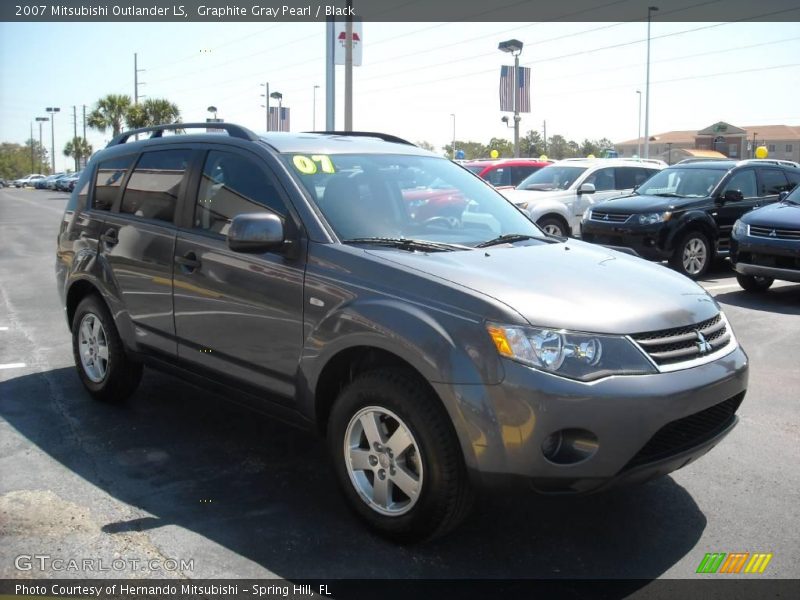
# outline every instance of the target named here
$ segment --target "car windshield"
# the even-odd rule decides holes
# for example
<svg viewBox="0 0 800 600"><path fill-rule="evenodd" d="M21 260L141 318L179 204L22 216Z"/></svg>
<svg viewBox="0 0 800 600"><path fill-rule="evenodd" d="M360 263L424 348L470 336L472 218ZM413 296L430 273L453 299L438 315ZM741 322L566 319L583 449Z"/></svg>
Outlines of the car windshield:
<svg viewBox="0 0 800 600"><path fill-rule="evenodd" d="M327 221L341 240L412 240L459 246L475 246L501 237L513 235L544 240L545 236L538 228L501 195L483 182L447 159L424 156L368 154L350 154L316 155L284 154L282 158L314 200Z"/></svg>
<svg viewBox="0 0 800 600"><path fill-rule="evenodd" d="M516 189L521 190L534 190L541 191L564 190L568 189L582 173L586 172L586 167L554 165L550 165L536 171L521 182Z"/></svg>
<svg viewBox="0 0 800 600"><path fill-rule="evenodd" d="M694 168L673 167L660 171L643 184L637 190L637 194L671 197L705 197L710 195L727 171L726 169Z"/></svg>

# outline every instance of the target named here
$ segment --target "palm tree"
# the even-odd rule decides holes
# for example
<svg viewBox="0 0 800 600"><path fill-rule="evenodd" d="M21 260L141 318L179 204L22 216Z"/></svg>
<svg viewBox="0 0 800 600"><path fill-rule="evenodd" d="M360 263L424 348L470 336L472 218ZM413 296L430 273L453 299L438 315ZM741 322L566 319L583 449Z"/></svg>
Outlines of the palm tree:
<svg viewBox="0 0 800 600"><path fill-rule="evenodd" d="M154 98L145 100L142 107L147 116L147 125L150 126L162 124L170 124L180 122L181 117L180 112L176 104L172 103L165 99Z"/></svg>
<svg viewBox="0 0 800 600"><path fill-rule="evenodd" d="M77 170L82 158L89 158L91 155L93 150L92 145L87 142L87 140L81 137L74 137L71 141L67 142L63 150L64 155L75 159L76 163L76 170Z"/></svg>
<svg viewBox="0 0 800 600"><path fill-rule="evenodd" d="M106 132L106 129L111 128L114 136L118 136L122 129L122 124L131 105L131 97L127 95L110 94L98 101L95 108L86 119L89 126L102 132Z"/></svg>

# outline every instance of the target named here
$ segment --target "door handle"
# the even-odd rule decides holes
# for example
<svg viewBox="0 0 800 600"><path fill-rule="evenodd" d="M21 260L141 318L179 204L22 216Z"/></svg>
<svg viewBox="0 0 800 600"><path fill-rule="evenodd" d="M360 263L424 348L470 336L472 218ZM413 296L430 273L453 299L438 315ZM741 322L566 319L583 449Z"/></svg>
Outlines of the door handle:
<svg viewBox="0 0 800 600"><path fill-rule="evenodd" d="M108 246L114 246L119 242L117 230L112 228L106 231L105 233L100 236L101 241L102 241Z"/></svg>
<svg viewBox="0 0 800 600"><path fill-rule="evenodd" d="M189 252L182 256L174 256L175 263L176 263L183 267L186 272L191 272L199 268L201 263L194 252Z"/></svg>

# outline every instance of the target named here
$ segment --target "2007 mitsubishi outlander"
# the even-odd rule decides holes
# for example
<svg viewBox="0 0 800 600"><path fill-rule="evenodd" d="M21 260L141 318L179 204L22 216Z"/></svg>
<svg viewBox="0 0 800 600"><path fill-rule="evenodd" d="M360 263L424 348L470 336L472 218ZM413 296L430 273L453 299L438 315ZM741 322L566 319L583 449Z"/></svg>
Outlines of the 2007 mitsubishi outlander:
<svg viewBox="0 0 800 600"><path fill-rule="evenodd" d="M92 158L68 204L58 239L57 280L71 331L78 374L91 395L105 401L123 400L136 389L145 363L191 379L225 385L232 397L326 436L340 485L351 506L374 530L399 541L413 541L441 535L456 526L470 508L471 488L513 479L545 492L590 492L622 482L643 481L678 469L707 452L734 427L747 384L748 360L718 304L693 281L656 264L575 240L547 236L489 185L456 164L392 136L370 133L257 134L233 124L214 124L228 132L161 136L166 129L195 129L206 124L148 127L149 139L130 141L134 132L123 133Z"/></svg>

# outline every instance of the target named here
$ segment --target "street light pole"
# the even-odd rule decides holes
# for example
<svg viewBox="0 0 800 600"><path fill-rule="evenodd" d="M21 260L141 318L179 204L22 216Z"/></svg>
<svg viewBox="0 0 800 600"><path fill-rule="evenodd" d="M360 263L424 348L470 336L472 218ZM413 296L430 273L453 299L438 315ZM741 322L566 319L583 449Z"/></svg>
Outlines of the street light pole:
<svg viewBox="0 0 800 600"><path fill-rule="evenodd" d="M511 53L514 57L513 97L514 121L514 157L519 158L519 127L521 118L519 112L519 93L520 89L519 70L519 56L522 52L523 44L520 40L512 39L500 43L498 49L504 52Z"/></svg>
<svg viewBox="0 0 800 600"><path fill-rule="evenodd" d="M269 98L270 100L269 83L268 82L260 84L260 85L265 88L265 94L261 94L261 96L265 97L265 105L261 106L265 108L265 129L268 133L270 129L269 126Z"/></svg>
<svg viewBox="0 0 800 600"><path fill-rule="evenodd" d="M453 112L449 115L453 118L453 127L452 146L451 151L452 149L452 159L455 160L456 156L456 116Z"/></svg>
<svg viewBox="0 0 800 600"><path fill-rule="evenodd" d="M636 90L636 94L638 95L638 110L637 133L637 157L641 159L641 120L642 98L642 94L640 90Z"/></svg>
<svg viewBox="0 0 800 600"><path fill-rule="evenodd" d="M34 156L34 149L33 126L33 122L31 122L30 127L30 135L31 157L31 173L35 172L34 171L34 163L35 165Z"/></svg>
<svg viewBox="0 0 800 600"><path fill-rule="evenodd" d="M312 114L312 131L316 130L315 120L316 116L316 90L321 86L317 85L313 85L313 91Z"/></svg>
<svg viewBox="0 0 800 600"><path fill-rule="evenodd" d="M40 152L39 166L40 172L44 167L41 160L42 136L42 123L50 120L46 117L36 117L36 120L39 124L39 154Z"/></svg>
<svg viewBox="0 0 800 600"><path fill-rule="evenodd" d="M645 117L645 124L644 141L645 145L644 150L644 158L649 158L649 97L650 75L650 42L651 38L650 34L651 24L651 16L653 12L658 11L658 7L654 6L649 6L647 16L647 53L646 82Z"/></svg>
<svg viewBox="0 0 800 600"><path fill-rule="evenodd" d="M757 132L753 132L752 152L752 158L755 158L756 148L756 140Z"/></svg>
<svg viewBox="0 0 800 600"><path fill-rule="evenodd" d="M52 169L52 173L56 173L55 166L55 155L54 132L54 128L55 114L60 111L60 107L47 107L45 112L51 113L51 153Z"/></svg>

